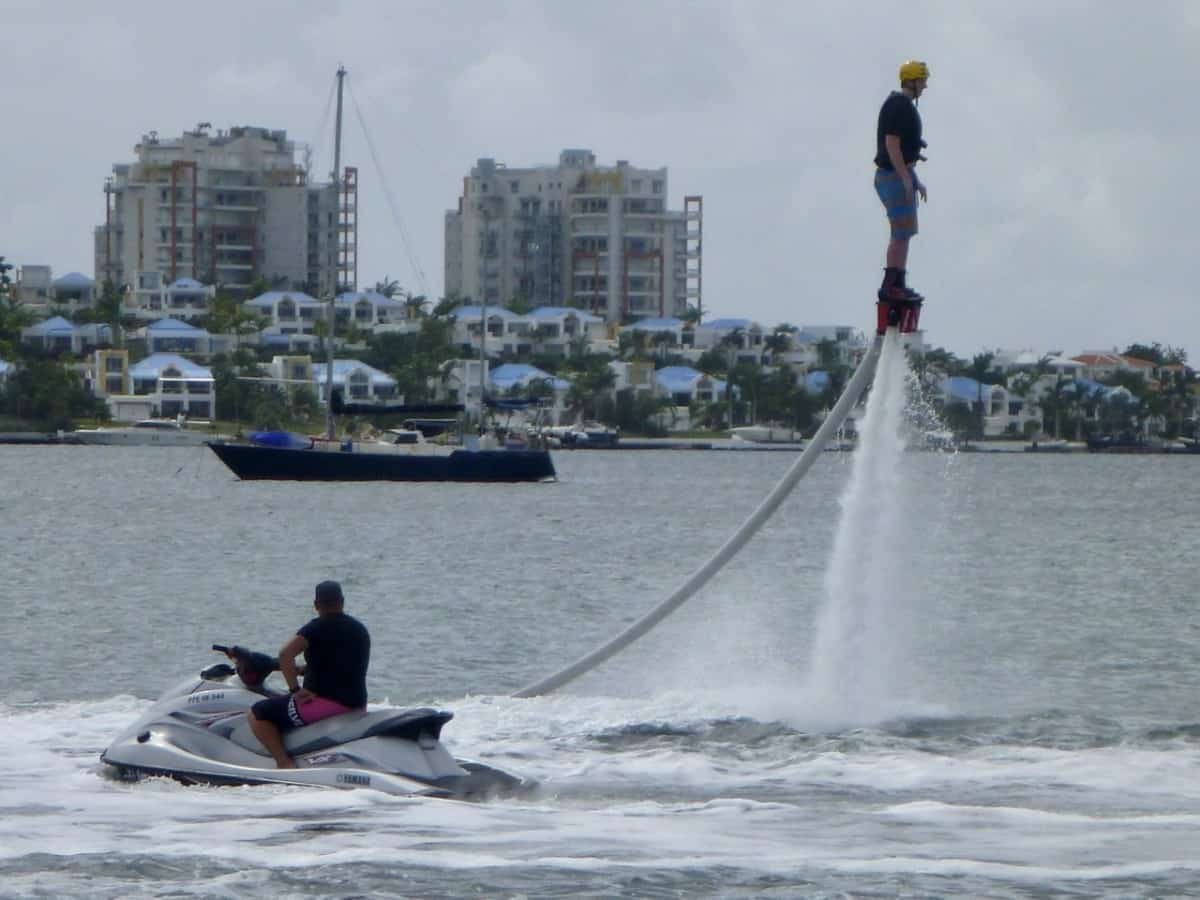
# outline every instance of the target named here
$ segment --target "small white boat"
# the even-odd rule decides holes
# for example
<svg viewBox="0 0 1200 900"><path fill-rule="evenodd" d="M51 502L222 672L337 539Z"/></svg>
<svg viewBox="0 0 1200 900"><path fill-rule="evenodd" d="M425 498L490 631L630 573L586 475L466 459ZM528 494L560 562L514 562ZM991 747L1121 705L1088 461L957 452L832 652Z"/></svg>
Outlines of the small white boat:
<svg viewBox="0 0 1200 900"><path fill-rule="evenodd" d="M769 425L749 425L747 426L740 426L730 429L730 436L736 439L756 443L797 443L802 441L801 433L795 429Z"/></svg>
<svg viewBox="0 0 1200 900"><path fill-rule="evenodd" d="M182 420L153 418L137 421L128 426L107 426L91 429L81 429L64 435L70 442L91 445L138 446L202 446L212 441L225 439L229 436L186 427Z"/></svg>

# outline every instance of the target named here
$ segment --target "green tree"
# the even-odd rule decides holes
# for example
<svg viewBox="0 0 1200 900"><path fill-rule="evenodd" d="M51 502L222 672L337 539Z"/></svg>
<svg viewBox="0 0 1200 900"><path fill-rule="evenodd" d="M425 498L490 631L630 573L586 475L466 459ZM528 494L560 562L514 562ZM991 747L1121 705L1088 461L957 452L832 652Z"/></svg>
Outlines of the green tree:
<svg viewBox="0 0 1200 900"><path fill-rule="evenodd" d="M34 318L32 311L10 293L0 297L0 357L10 361L21 355L21 331L33 324Z"/></svg>
<svg viewBox="0 0 1200 900"><path fill-rule="evenodd" d="M995 376L992 371L995 354L991 352L984 352L973 356L968 371L969 375L977 382L977 400L975 406L977 418L976 439L982 439L984 435L984 422L986 414L985 405L983 401L983 387L985 383L994 383Z"/></svg>
<svg viewBox="0 0 1200 900"><path fill-rule="evenodd" d="M19 421L34 423L42 430L71 430L76 417L107 418L107 406L86 388L76 372L60 361L46 358L28 358L5 379L0 390L0 413Z"/></svg>
<svg viewBox="0 0 1200 900"><path fill-rule="evenodd" d="M383 280L375 283L373 291L391 299L400 291L400 285L398 281L391 279L386 274Z"/></svg>
<svg viewBox="0 0 1200 900"><path fill-rule="evenodd" d="M579 417L585 420L597 418L601 401L609 395L616 383L616 375L603 356L592 354L576 360L574 367L567 376L572 384L565 401L568 408L578 413Z"/></svg>

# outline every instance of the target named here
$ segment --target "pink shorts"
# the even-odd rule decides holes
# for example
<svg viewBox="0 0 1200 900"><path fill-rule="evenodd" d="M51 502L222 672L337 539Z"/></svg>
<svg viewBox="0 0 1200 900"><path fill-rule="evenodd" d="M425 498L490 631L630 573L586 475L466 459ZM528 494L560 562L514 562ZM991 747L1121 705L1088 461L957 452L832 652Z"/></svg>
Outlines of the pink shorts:
<svg viewBox="0 0 1200 900"><path fill-rule="evenodd" d="M310 724L338 714L350 711L352 708L341 704L333 700L320 697L314 697L303 704L292 704L303 724Z"/></svg>

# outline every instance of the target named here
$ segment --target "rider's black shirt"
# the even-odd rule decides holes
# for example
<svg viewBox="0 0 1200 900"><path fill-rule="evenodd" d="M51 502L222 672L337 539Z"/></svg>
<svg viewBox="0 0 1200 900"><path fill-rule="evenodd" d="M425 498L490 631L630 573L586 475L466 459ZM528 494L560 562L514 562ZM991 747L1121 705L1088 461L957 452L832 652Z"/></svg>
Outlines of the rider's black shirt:
<svg viewBox="0 0 1200 900"><path fill-rule="evenodd" d="M304 653L306 664L304 687L317 695L354 708L365 707L367 701L366 676L370 653L370 637L365 625L343 612L314 618L296 632L307 640L308 646Z"/></svg>
<svg viewBox="0 0 1200 900"><path fill-rule="evenodd" d="M892 134L899 136L904 161L908 164L915 162L925 144L922 140L922 124L916 105L908 96L901 92L892 92L884 102L880 110L877 128L877 153L875 157L875 165L890 172L893 168L885 146L885 135Z"/></svg>

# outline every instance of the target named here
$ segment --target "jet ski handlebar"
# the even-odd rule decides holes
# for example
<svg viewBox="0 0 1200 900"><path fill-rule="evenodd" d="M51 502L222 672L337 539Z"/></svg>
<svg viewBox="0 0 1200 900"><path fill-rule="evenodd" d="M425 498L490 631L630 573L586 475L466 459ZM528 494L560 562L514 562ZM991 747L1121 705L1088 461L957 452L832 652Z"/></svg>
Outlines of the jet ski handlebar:
<svg viewBox="0 0 1200 900"><path fill-rule="evenodd" d="M264 653L247 649L237 645L230 646L214 643L211 649L224 654L235 662L237 674L246 685L258 686L273 672L279 670L279 663L277 658Z"/></svg>

